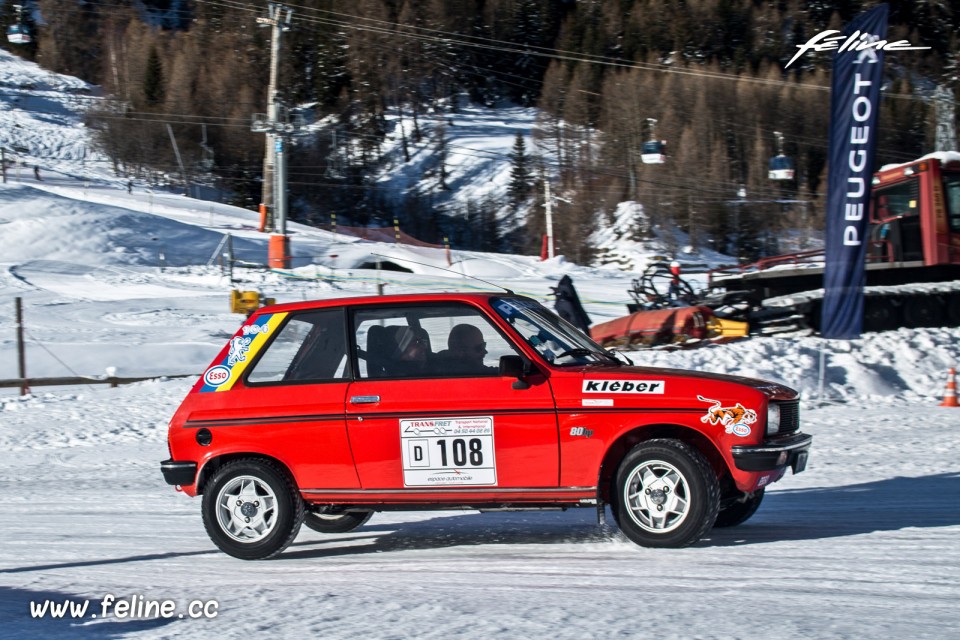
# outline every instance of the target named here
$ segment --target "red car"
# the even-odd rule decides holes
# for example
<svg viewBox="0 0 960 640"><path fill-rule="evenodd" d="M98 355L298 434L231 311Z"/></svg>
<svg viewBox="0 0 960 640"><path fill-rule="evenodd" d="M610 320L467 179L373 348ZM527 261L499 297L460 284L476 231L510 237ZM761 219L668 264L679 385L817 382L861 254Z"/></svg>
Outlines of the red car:
<svg viewBox="0 0 960 640"><path fill-rule="evenodd" d="M804 470L812 438L798 431L798 393L773 382L687 371L629 366L534 300L508 293L410 295L338 299L277 305L260 309L242 325L183 401L168 427L170 458L160 465L166 481L190 496L202 495L202 519L213 542L227 554L246 559L268 558L284 551L304 524L320 532L345 532L364 524L374 511L441 509L535 509L610 506L622 532L639 545L678 548L698 541L711 527L737 525L755 513L767 487L791 469Z"/></svg>

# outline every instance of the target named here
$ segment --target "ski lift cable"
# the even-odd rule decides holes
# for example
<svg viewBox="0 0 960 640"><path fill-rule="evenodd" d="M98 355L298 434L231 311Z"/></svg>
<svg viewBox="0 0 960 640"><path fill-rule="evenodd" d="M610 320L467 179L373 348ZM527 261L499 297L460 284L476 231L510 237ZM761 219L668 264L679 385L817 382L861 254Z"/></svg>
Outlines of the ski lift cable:
<svg viewBox="0 0 960 640"><path fill-rule="evenodd" d="M247 5L241 2L226 0L200 0L203 2L212 6L222 6L247 11L252 13L259 12L260 8ZM739 127L741 131L749 127L752 131L754 127L733 122L727 122L728 127L732 126ZM925 98L914 96L908 96L904 94L885 94L889 97L905 97L913 99L923 99ZM809 141L817 140L818 139L791 135L793 139ZM348 23L342 23L338 26L349 28L354 26ZM779 83L785 86L803 86L793 83ZM305 7L299 7L303 10L308 11L317 11L324 12L321 10L315 10ZM373 20L354 15L354 18L361 20ZM452 41L449 37L442 40L446 43ZM497 69L492 70L495 74L502 75ZM397 31L390 31L390 35L397 35ZM508 75L521 79L523 78L513 74ZM177 10L183 13L190 13L186 10ZM91 0L91 4L97 4L96 0ZM328 12L345 16L348 14L337 14L337 12ZM826 144L822 144L821 148L826 148ZM100 4L107 5L101 0ZM468 36L472 38L478 38L475 36ZM372 45L375 49L377 45ZM383 22L379 21L374 20L374 22ZM738 79L742 76L736 76ZM404 25L397 25L401 27Z"/></svg>
<svg viewBox="0 0 960 640"><path fill-rule="evenodd" d="M441 44L454 44L504 52L545 57L568 62L579 62L624 68L751 83L830 92L830 86L808 83L753 77L717 71L683 68L657 63L634 62L619 58L574 52L528 44L520 45L511 42L467 34L449 32L417 26L398 24L334 11L315 8L288 2L284 5L298 11L298 24L311 23L414 39ZM236 0L195 0L200 4L261 14L263 7ZM886 94L889 98L924 101L925 97L906 94ZM120 7L128 6L123 4L111 4L102 0L87 0L87 4ZM191 15L189 10L181 9L177 10L171 9L168 13L181 13ZM347 20L364 22L370 26L359 25ZM325 18L320 15L331 15L337 18ZM403 30L413 30L409 34Z"/></svg>
<svg viewBox="0 0 960 640"><path fill-rule="evenodd" d="M136 119L137 120L147 122L154 122L188 124L198 124L201 122L196 122L192 123L188 122L180 122L169 120L166 118L157 118L125 118L132 120ZM244 118L243 124L232 125L221 123L207 123L210 124L215 124L218 126L227 126L246 127L247 124ZM195 117L201 119L208 118L204 116L192 116L184 114L179 114L180 117L187 118ZM496 155L496 152L490 152L486 150L471 150L483 153L490 153ZM458 145L453 146L467 150L471 149L468 147ZM175 114L170 114L170 117L174 117ZM110 117L108 116L103 116L101 113L101 117ZM227 118L221 118L225 120ZM235 119L240 121L241 119Z"/></svg>
<svg viewBox="0 0 960 640"><path fill-rule="evenodd" d="M287 3L291 7L300 12L298 21L381 34L443 44L455 44L490 50L551 58L563 61L605 65L621 68L653 71L706 78L711 78L830 92L829 86L752 77L723 72L681 68L660 64L632 62L624 59L580 53L525 44L521 46L505 41L408 25L401 25L369 18ZM260 8L237 0L197 0L198 3L250 11L260 11ZM330 14L344 19L323 18L311 14ZM913 100L918 98L902 94L889 95ZM368 26L346 21L346 19L364 21Z"/></svg>

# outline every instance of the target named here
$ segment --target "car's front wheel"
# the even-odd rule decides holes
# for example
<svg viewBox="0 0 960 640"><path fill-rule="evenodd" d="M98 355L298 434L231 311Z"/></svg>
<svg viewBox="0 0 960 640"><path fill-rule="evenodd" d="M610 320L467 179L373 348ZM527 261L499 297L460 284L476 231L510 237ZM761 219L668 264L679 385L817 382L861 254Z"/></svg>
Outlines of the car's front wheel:
<svg viewBox="0 0 960 640"><path fill-rule="evenodd" d="M637 544L649 547L685 547L698 541L713 525L718 513L720 492L718 480L710 464L699 451L683 442L671 439L657 439L638 444L625 456L618 469L615 480L616 498L614 504L618 524L625 535Z"/></svg>
<svg viewBox="0 0 960 640"><path fill-rule="evenodd" d="M296 537L304 517L303 502L291 479L275 463L253 458L231 461L216 471L205 490L202 502L202 512L204 525L212 541L225 553L241 559L266 559L281 553Z"/></svg>
<svg viewBox="0 0 960 640"><path fill-rule="evenodd" d="M320 510L316 511L308 511L304 518L304 525L314 531L325 534L336 533L345 533L353 530L365 524L372 516L374 512L338 512L330 510Z"/></svg>

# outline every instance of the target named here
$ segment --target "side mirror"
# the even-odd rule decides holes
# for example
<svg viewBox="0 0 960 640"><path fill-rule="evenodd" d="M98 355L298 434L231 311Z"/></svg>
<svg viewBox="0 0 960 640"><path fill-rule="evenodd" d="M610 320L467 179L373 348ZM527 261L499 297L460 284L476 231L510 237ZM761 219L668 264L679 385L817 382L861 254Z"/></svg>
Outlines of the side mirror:
<svg viewBox="0 0 960 640"><path fill-rule="evenodd" d="M530 385L524 379L530 372L529 365L521 356L515 355L503 355L499 361L499 375L502 377L512 377L517 379L513 384L513 389L527 389Z"/></svg>

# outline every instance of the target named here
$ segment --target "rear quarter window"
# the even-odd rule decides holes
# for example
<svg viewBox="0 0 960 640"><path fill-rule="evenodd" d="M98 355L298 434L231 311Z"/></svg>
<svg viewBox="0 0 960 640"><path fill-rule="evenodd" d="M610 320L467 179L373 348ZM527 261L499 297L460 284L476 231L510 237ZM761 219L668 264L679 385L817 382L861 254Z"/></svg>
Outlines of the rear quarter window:
<svg viewBox="0 0 960 640"><path fill-rule="evenodd" d="M292 315L275 338L271 342L246 378L249 384L319 382L349 378L344 326L344 315L342 309L327 309Z"/></svg>

